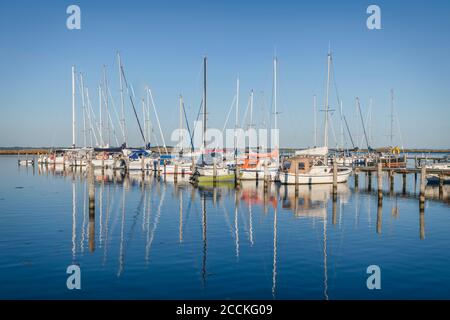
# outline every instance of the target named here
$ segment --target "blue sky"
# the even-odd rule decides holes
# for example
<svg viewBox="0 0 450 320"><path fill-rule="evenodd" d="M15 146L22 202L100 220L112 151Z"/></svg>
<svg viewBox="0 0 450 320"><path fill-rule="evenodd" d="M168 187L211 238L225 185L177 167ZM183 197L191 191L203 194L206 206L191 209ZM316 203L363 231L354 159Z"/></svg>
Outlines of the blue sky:
<svg viewBox="0 0 450 320"><path fill-rule="evenodd" d="M262 108L262 90L265 98L265 111L269 110L272 93L272 60L275 49L279 60L279 85L278 98L281 147L305 147L313 144L313 95L317 94L319 104L323 106L328 43L332 46L336 82L350 128L359 144L362 140L362 129L355 107L355 97L360 96L364 117L368 110L370 96L373 100L371 129L374 147L388 144L390 89L395 89L395 102L402 140L396 126L395 142L406 147L450 147L450 2L446 1L248 1L83 1L1 1L0 9L0 146L34 146L69 145L71 141L71 64L84 73L96 107L98 99L95 90L102 75L102 65L107 65L111 90L119 105L118 75L115 54L117 50L121 52L128 80L132 83L137 96L143 96L145 84L151 85L167 142L171 131L178 126L178 95L183 93L191 120L195 118L201 97L201 65L203 56L208 55L209 71L209 125L221 128L234 95L237 73L241 82L241 110L245 108L251 88L256 92L255 113ZM366 26L366 8L371 4L380 5L382 17L382 30L368 30ZM66 7L75 3L81 7L82 30L66 29ZM127 105L127 122L131 145L139 145L140 141L130 105ZM340 128L337 113L331 116L338 136ZM332 87L331 108L337 108L335 89ZM322 138L323 114L319 114L320 142ZM335 144L331 132L330 145ZM263 118L260 111L254 118Z"/></svg>

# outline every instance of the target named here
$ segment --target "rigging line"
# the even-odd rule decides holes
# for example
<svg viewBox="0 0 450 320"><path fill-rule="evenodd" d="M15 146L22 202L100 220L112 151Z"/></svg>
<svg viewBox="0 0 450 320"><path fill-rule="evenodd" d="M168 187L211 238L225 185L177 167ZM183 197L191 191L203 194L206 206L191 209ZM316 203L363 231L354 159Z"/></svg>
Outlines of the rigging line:
<svg viewBox="0 0 450 320"><path fill-rule="evenodd" d="M165 141L164 137L160 123L158 115L151 90L149 86L148 88L148 92L150 96L151 104L152 104L155 115L160 133L163 144L166 154L168 154L168 152Z"/></svg>
<svg viewBox="0 0 450 320"><path fill-rule="evenodd" d="M114 138L115 138L118 147L119 146L120 146L116 133L115 127L112 120L109 110L109 108L107 111L109 122L110 123ZM105 100L106 98L105 93L102 89L102 95ZM109 92L109 87L108 90Z"/></svg>
<svg viewBox="0 0 450 320"><path fill-rule="evenodd" d="M203 100L202 98L200 105L196 120L194 124L198 122L199 118L200 117L203 106ZM195 124L194 126L191 137L191 141L193 141L194 133L195 135L195 130L197 126Z"/></svg>
<svg viewBox="0 0 450 320"><path fill-rule="evenodd" d="M367 125L368 127L369 120L370 110L369 110L366 116L366 118L364 122L366 127ZM369 143L369 145L371 144L370 133L369 133L367 137L367 139ZM361 137L360 144L361 146L363 143L364 137Z"/></svg>
<svg viewBox="0 0 450 320"><path fill-rule="evenodd" d="M108 92L109 96L110 96L113 108L116 118L116 119L119 124L120 130L121 128L122 135L124 135L124 128L122 126L119 115L117 111L113 97L109 88L109 87L107 88Z"/></svg>
<svg viewBox="0 0 450 320"><path fill-rule="evenodd" d="M233 99L228 113L223 127L222 132L224 132L230 116L234 106L236 100L236 96L235 94Z"/></svg>
<svg viewBox="0 0 450 320"><path fill-rule="evenodd" d="M333 82L335 89L337 101L338 105L340 105L341 101L338 89L337 84L335 77L335 75L334 62L332 58L331 60L331 71Z"/></svg>
<svg viewBox="0 0 450 320"><path fill-rule="evenodd" d="M194 151L194 145L192 139L190 128L185 107L184 102L183 100L182 105L182 107L186 123L187 128L190 138L191 147L191 151Z"/></svg>
<svg viewBox="0 0 450 320"><path fill-rule="evenodd" d="M400 138L401 146L401 148L404 152L404 147L402 135L400 127L399 118L397 112L397 111L395 108L394 111L396 119L398 130L398 131Z"/></svg>
<svg viewBox="0 0 450 320"><path fill-rule="evenodd" d="M346 126L347 132L351 141L352 145L352 148L355 149L355 147L353 139L348 125L345 115L343 115L344 122Z"/></svg>
<svg viewBox="0 0 450 320"><path fill-rule="evenodd" d="M94 114L92 106L89 95L89 91L87 87L86 89L86 93L88 110L87 114L89 122L90 127L90 131L94 137L96 145L98 146L99 144L96 133L95 132L95 127L92 122L92 116L94 119L94 124L96 123L95 114ZM91 145L92 143L92 135L91 137Z"/></svg>
<svg viewBox="0 0 450 320"><path fill-rule="evenodd" d="M132 105L133 110L135 115L136 120L138 124L142 139L143 139L145 145L145 138L139 119L136 110L131 94L129 94L130 101ZM128 92L128 83L126 79L124 71L123 66L121 66L121 71L123 79L124 79L125 85L127 89L127 94Z"/></svg>
<svg viewBox="0 0 450 320"><path fill-rule="evenodd" d="M248 111L250 106L250 96L245 110L244 117L243 115L241 122L241 126L239 127L244 128L244 123L248 115Z"/></svg>
<svg viewBox="0 0 450 320"><path fill-rule="evenodd" d="M338 143L334 127L333 121L329 121L329 122L333 136L335 145L338 146Z"/></svg>

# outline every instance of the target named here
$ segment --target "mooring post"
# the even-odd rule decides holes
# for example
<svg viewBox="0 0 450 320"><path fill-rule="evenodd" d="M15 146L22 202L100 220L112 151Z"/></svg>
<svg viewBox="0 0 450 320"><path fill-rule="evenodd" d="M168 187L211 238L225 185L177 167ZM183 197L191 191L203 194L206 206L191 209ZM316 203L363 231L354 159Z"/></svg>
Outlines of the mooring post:
<svg viewBox="0 0 450 320"><path fill-rule="evenodd" d="M143 173L145 169L144 164L144 155L142 155L141 160L141 169Z"/></svg>
<svg viewBox="0 0 450 320"><path fill-rule="evenodd" d="M157 165L157 176L160 177L161 173L161 160L162 159L158 158Z"/></svg>
<svg viewBox="0 0 450 320"><path fill-rule="evenodd" d="M354 187L356 191L358 191L359 185L359 171L355 170L354 175Z"/></svg>
<svg viewBox="0 0 450 320"><path fill-rule="evenodd" d="M402 176L402 193L405 194L406 194L406 173L403 173Z"/></svg>
<svg viewBox="0 0 450 320"><path fill-rule="evenodd" d="M382 198L379 197L378 199L377 212L377 218L376 229L377 234L381 234L382 230Z"/></svg>
<svg viewBox="0 0 450 320"><path fill-rule="evenodd" d="M377 167L377 181L378 195L378 199L379 203L381 201L383 196L382 191L382 163L380 162Z"/></svg>
<svg viewBox="0 0 450 320"><path fill-rule="evenodd" d="M217 175L217 167L215 158L214 157L213 164L213 181L214 185L216 183Z"/></svg>
<svg viewBox="0 0 450 320"><path fill-rule="evenodd" d="M419 210L419 214L420 232L420 240L424 240L425 238L425 219L424 210L424 206L420 206Z"/></svg>
<svg viewBox="0 0 450 320"><path fill-rule="evenodd" d="M422 206L424 209L425 199L425 195L426 177L426 167L424 164L421 169L420 189L419 202L420 207L422 210Z"/></svg>
<svg viewBox="0 0 450 320"><path fill-rule="evenodd" d="M175 164L174 169L174 183L177 183L178 177L178 164Z"/></svg>
<svg viewBox="0 0 450 320"><path fill-rule="evenodd" d="M298 177L299 179L298 174L298 165L296 165L295 168L295 196L298 196L298 192L299 188L298 183L299 185Z"/></svg>
<svg viewBox="0 0 450 320"><path fill-rule="evenodd" d="M393 193L394 189L394 181L395 173L391 168L389 172L390 186L390 193Z"/></svg>
<svg viewBox="0 0 450 320"><path fill-rule="evenodd" d="M333 200L334 200L337 194L337 184L338 168L337 163L335 158L334 157L333 164Z"/></svg>
<svg viewBox="0 0 450 320"><path fill-rule="evenodd" d="M267 192L269 182L269 178L268 169L266 165L264 167L264 192Z"/></svg>
<svg viewBox="0 0 450 320"><path fill-rule="evenodd" d="M368 191L370 192L372 188L372 173L370 170L368 173Z"/></svg>
<svg viewBox="0 0 450 320"><path fill-rule="evenodd" d="M333 197L332 210L332 224L335 225L337 224L337 197Z"/></svg>
<svg viewBox="0 0 450 320"><path fill-rule="evenodd" d="M89 209L89 229L88 233L89 241L88 239L89 245L89 249L92 253L95 249L95 189L94 172L92 162L90 162L88 170L89 170L88 175L89 173L88 184Z"/></svg>
<svg viewBox="0 0 450 320"><path fill-rule="evenodd" d="M443 199L443 188L445 176L443 173L440 173L439 176L439 198Z"/></svg>

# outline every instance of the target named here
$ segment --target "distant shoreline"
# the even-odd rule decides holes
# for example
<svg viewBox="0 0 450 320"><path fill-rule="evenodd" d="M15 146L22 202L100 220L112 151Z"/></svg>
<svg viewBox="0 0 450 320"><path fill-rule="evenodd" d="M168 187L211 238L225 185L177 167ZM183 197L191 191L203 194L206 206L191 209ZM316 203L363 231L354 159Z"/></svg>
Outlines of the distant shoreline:
<svg viewBox="0 0 450 320"><path fill-rule="evenodd" d="M67 148L55 148L41 147L37 148L29 147L0 147L0 155L16 155L20 154L23 155L27 154L31 155L44 154L48 153L52 150L65 149ZM450 149L437 149L415 148L410 149L404 149L405 154L406 153L450 153ZM280 148L281 153L288 152L293 152L296 150L300 150L302 149L286 148ZM376 151L379 152L386 152L390 149L386 148L377 148ZM164 148L155 146L150 149L156 151L159 149ZM368 152L365 149L361 149L360 152ZM173 147L166 147L170 150Z"/></svg>

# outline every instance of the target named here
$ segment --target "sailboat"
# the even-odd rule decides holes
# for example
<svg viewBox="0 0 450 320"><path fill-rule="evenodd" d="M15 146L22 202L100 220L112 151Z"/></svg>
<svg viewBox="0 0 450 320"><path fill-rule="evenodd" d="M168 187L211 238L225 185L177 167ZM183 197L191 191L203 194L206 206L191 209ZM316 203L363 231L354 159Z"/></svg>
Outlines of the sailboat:
<svg viewBox="0 0 450 320"><path fill-rule="evenodd" d="M333 170L333 166L328 164L328 123L329 101L330 74L331 60L332 58L330 49L327 58L327 67L328 65L325 110L324 147L320 148L309 149L297 152L295 156L284 161L278 173L278 180L283 184L329 184L333 183L333 178L334 174ZM337 183L343 183L347 182L352 170L348 168L340 167L339 166L337 174Z"/></svg>
<svg viewBox="0 0 450 320"><path fill-rule="evenodd" d="M265 179L265 175L269 175L269 180L274 181L279 168L279 151L277 145L271 153L255 153L251 154L249 149L247 157L241 167L241 180L254 180ZM277 130L277 60L276 56L273 61L273 72L274 80L273 84L274 100L274 106L275 130ZM251 100L251 118L252 120L253 92L252 91ZM250 121L250 127L252 124L250 119Z"/></svg>
<svg viewBox="0 0 450 320"><path fill-rule="evenodd" d="M216 152L212 152L208 154L210 159L206 159L207 152L206 147L206 132L207 124L206 122L207 110L207 58L205 55L204 59L203 72L204 70L203 103L203 136L202 153L200 159L200 163L196 167L195 171L191 177L191 182L195 184L201 183L218 182L231 182L235 181L235 174L226 167L219 164L217 162Z"/></svg>

